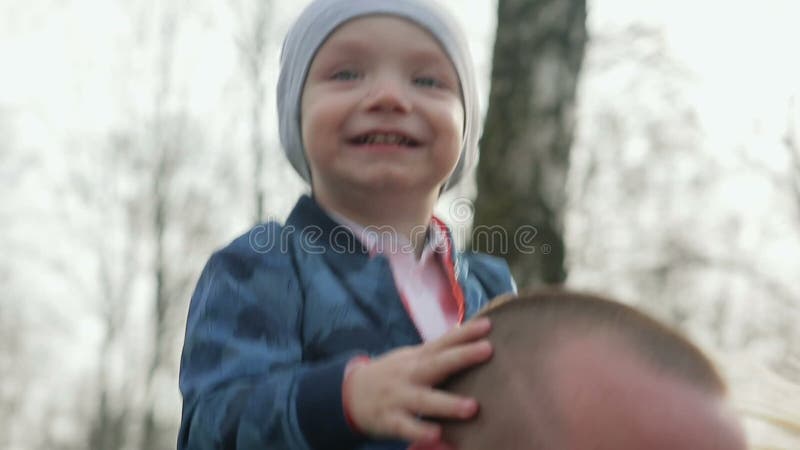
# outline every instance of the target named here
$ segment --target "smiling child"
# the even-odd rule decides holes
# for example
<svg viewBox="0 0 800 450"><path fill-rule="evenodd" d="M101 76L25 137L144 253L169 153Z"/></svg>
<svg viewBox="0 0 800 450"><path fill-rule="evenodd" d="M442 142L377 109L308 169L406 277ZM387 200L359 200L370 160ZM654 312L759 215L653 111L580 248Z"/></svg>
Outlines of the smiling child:
<svg viewBox="0 0 800 450"><path fill-rule="evenodd" d="M495 296L516 290L504 261L485 255L456 252L448 227L432 213L440 194L457 182L476 161L480 117L473 69L464 37L448 16L424 0L315 0L304 10L289 31L284 42L278 86L278 107L281 141L288 160L311 187L311 196L302 196L283 225L273 222L260 225L212 255L198 282L189 310L180 374L183 410L178 449L406 449L410 443L438 442L441 426L425 418L469 420L478 410L476 401L434 388L451 375L491 357L488 319L460 325Z"/></svg>

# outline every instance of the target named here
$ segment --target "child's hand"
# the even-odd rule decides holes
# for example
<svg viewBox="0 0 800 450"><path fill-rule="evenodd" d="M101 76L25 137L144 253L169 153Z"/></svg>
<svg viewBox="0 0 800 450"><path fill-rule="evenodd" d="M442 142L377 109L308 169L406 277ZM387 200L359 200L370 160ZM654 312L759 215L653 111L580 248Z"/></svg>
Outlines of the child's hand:
<svg viewBox="0 0 800 450"><path fill-rule="evenodd" d="M476 400L450 394L432 387L459 371L485 361L491 356L492 350L488 340L478 340L487 336L490 329L489 319L482 318L463 325L452 330L437 340L416 346L397 349L366 364L356 366L348 376L343 394L352 422L364 433L374 437L397 438L413 442L435 442L440 438L441 430L439 425L419 420L418 416L437 418L464 419L472 417L479 409Z"/></svg>

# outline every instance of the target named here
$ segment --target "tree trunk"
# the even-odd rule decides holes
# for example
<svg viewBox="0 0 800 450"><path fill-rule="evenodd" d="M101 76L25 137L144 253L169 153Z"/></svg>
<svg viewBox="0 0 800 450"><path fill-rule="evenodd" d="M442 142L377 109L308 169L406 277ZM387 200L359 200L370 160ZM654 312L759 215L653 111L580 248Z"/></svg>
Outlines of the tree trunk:
<svg viewBox="0 0 800 450"><path fill-rule="evenodd" d="M566 180L573 137L576 89L587 39L585 0L499 0L497 34L494 48L489 105L484 134L481 141L481 160L477 174L478 195L475 203L476 216L471 245L473 249L506 257L519 285L558 284L566 279L563 233L563 212L566 202Z"/></svg>

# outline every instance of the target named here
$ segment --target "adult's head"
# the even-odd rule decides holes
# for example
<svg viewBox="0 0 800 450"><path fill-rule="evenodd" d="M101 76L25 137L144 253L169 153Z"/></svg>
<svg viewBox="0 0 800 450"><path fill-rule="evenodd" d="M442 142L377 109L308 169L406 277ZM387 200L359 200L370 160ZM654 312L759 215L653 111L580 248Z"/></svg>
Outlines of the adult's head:
<svg viewBox="0 0 800 450"><path fill-rule="evenodd" d="M470 422L444 424L444 438L460 450L483 449L526 450L619 450L648 449L738 450L746 447L739 424L726 400L726 386L711 362L698 348L676 332L628 306L602 298L565 291L550 290L536 292L497 302L481 314L491 318L493 326L490 337L494 350L492 360L450 380L445 387L451 391L476 398L482 407L478 416Z"/></svg>

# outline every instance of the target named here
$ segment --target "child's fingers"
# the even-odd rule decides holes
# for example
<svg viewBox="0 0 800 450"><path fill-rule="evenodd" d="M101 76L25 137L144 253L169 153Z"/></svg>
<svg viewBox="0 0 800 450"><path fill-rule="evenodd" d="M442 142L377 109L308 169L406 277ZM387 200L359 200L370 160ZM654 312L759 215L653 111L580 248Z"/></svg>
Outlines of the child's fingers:
<svg viewBox="0 0 800 450"><path fill-rule="evenodd" d="M436 424L419 420L411 415L403 413L398 413L389 417L389 423L387 423L388 433L390 436L406 440L412 442L434 442L440 439L441 431L440 426Z"/></svg>
<svg viewBox="0 0 800 450"><path fill-rule="evenodd" d="M451 375L472 366L486 361L492 355L492 348L490 342L486 340L466 344L446 349L432 355L425 360L424 364L421 364L414 375L415 381L431 386L442 381Z"/></svg>
<svg viewBox="0 0 800 450"><path fill-rule="evenodd" d="M411 403L408 408L422 416L441 419L468 419L478 411L478 403L473 399L462 397L439 390L429 389L416 389L410 394L412 397Z"/></svg>
<svg viewBox="0 0 800 450"><path fill-rule="evenodd" d="M437 352L445 348L454 346L466 342L472 341L487 336L491 328L490 320L484 317L466 323L453 329L438 339L427 344L426 347L431 351Z"/></svg>

